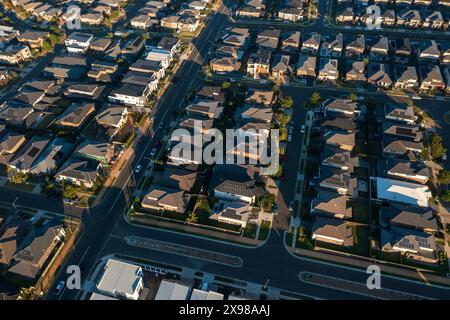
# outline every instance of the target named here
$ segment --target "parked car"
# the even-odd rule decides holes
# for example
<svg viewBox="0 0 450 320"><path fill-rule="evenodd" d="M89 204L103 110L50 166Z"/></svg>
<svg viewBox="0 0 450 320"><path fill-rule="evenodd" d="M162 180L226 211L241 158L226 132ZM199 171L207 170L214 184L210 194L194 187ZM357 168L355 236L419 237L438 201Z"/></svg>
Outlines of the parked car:
<svg viewBox="0 0 450 320"><path fill-rule="evenodd" d="M305 132L305 125L302 125L301 128L301 134L304 134Z"/></svg>
<svg viewBox="0 0 450 320"><path fill-rule="evenodd" d="M292 141L292 136L290 133L287 138L287 141L290 142Z"/></svg>
<svg viewBox="0 0 450 320"><path fill-rule="evenodd" d="M289 211L292 212L293 212L293 209L294 201L290 201L289 206Z"/></svg>
<svg viewBox="0 0 450 320"><path fill-rule="evenodd" d="M151 158L152 157L155 156L156 152L157 152L157 148L153 148L150 153Z"/></svg>
<svg viewBox="0 0 450 320"><path fill-rule="evenodd" d="M142 166L141 165L137 165L135 171L135 173L139 173L141 170Z"/></svg>
<svg viewBox="0 0 450 320"><path fill-rule="evenodd" d="M65 281L60 281L56 287L55 290L55 295L59 296L62 292L65 286Z"/></svg>
<svg viewBox="0 0 450 320"><path fill-rule="evenodd" d="M38 219L36 216L33 216L30 220L30 222L32 225L36 223Z"/></svg>

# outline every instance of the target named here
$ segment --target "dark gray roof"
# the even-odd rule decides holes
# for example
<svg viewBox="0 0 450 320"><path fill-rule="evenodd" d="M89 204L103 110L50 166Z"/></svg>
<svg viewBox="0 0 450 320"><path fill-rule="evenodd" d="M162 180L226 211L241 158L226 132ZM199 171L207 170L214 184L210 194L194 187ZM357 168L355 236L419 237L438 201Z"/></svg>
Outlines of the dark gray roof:
<svg viewBox="0 0 450 320"><path fill-rule="evenodd" d="M428 209L391 203L389 206L382 206L380 209L380 221L383 227L387 227L393 225L412 229L427 230L438 230L438 226L436 218L435 218L431 209Z"/></svg>

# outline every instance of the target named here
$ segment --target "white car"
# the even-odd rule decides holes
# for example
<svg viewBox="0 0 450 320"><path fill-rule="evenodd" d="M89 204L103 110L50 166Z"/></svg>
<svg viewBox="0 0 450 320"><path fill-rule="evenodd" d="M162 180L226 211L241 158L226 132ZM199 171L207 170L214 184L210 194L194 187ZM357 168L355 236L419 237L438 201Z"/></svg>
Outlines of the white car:
<svg viewBox="0 0 450 320"><path fill-rule="evenodd" d="M293 141L292 140L292 135L288 135L287 140L289 142Z"/></svg>
<svg viewBox="0 0 450 320"><path fill-rule="evenodd" d="M305 132L305 125L302 125L301 128L301 134L304 134Z"/></svg>
<svg viewBox="0 0 450 320"><path fill-rule="evenodd" d="M65 286L65 281L60 281L55 289L55 295L59 296L62 292Z"/></svg>
<svg viewBox="0 0 450 320"><path fill-rule="evenodd" d="M142 167L141 165L137 165L136 170L135 168L135 173L139 173Z"/></svg>
<svg viewBox="0 0 450 320"><path fill-rule="evenodd" d="M155 156L157 149L155 148L153 148L150 153L151 158L152 157Z"/></svg>
<svg viewBox="0 0 450 320"><path fill-rule="evenodd" d="M36 218L38 217L34 216L30 219L30 222L32 225L36 223L38 219Z"/></svg>

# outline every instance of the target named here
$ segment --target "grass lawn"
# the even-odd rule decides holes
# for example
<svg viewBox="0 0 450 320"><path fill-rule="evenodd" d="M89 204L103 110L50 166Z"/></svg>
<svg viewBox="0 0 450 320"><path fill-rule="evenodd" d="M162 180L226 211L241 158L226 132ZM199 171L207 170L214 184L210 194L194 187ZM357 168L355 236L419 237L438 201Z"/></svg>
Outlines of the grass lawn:
<svg viewBox="0 0 450 320"><path fill-rule="evenodd" d="M307 230L305 226L300 226L297 231L297 237L295 246L298 248L311 250L314 249L314 245L310 237L309 231Z"/></svg>
<svg viewBox="0 0 450 320"><path fill-rule="evenodd" d="M267 239L268 236L270 231L271 225L271 223L267 221L262 221L260 226L260 230L258 238L258 240L263 240Z"/></svg>
<svg viewBox="0 0 450 320"><path fill-rule="evenodd" d="M6 187L23 191L30 192L34 190L35 186L34 184L30 184L26 183L18 184L11 183L10 181L7 181L5 185L5 187Z"/></svg>
<svg viewBox="0 0 450 320"><path fill-rule="evenodd" d="M245 237L252 238L254 239L256 235L257 225L250 223L249 223L244 230L243 236Z"/></svg>
<svg viewBox="0 0 450 320"><path fill-rule="evenodd" d="M285 241L286 245L290 247L292 246L293 238L293 232L292 227L289 233L286 233L285 237Z"/></svg>

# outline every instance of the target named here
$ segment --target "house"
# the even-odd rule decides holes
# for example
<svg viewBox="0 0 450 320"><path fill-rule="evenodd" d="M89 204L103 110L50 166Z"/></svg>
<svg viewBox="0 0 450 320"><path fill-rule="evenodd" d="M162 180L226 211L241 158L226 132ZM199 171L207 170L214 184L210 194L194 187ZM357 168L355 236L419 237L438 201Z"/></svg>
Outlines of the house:
<svg viewBox="0 0 450 320"><path fill-rule="evenodd" d="M152 78L154 73L156 80L159 80L165 77L165 69L162 67L160 62L152 60L138 59L137 61L130 65L129 70L131 70L126 74L132 74L130 71L132 71L138 73L138 74L147 73L150 78Z"/></svg>
<svg viewBox="0 0 450 320"><path fill-rule="evenodd" d="M424 28L439 29L443 29L445 25L445 21L441 12L436 10L435 10L426 17L422 24L423 29Z"/></svg>
<svg viewBox="0 0 450 320"><path fill-rule="evenodd" d="M80 15L80 19L81 23L89 25L97 25L95 26L101 25L104 19L104 17L102 14L98 13L88 13Z"/></svg>
<svg viewBox="0 0 450 320"><path fill-rule="evenodd" d="M114 153L113 147L111 144L93 140L88 139L81 143L76 153L77 156L85 159L98 161L104 164L108 164L111 163Z"/></svg>
<svg viewBox="0 0 450 320"><path fill-rule="evenodd" d="M257 186L254 180L251 180L243 182L230 180L224 180L214 186L213 193L214 191L214 196L222 200L239 201L248 202L246 203L252 204L257 200L255 199L263 194L263 190Z"/></svg>
<svg viewBox="0 0 450 320"><path fill-rule="evenodd" d="M172 57L169 51L153 48L148 54L145 59L149 61L154 61L160 64L162 68L167 69L171 63Z"/></svg>
<svg viewBox="0 0 450 320"><path fill-rule="evenodd" d="M432 210L410 206L407 206L393 203L388 206L382 206L380 209L380 225L385 228L393 226L409 229L417 230L429 233L435 233L438 229L438 224L436 219L433 214Z"/></svg>
<svg viewBox="0 0 450 320"><path fill-rule="evenodd" d="M344 221L335 219L321 217L317 217L313 225L312 232L312 239L316 240L316 245L318 245L322 242L340 246L351 247L353 246L353 241L352 230Z"/></svg>
<svg viewBox="0 0 450 320"><path fill-rule="evenodd" d="M422 41L418 43L415 42L412 44L417 45L417 50L414 50L417 52L417 56L420 61L427 62L437 63L439 60L441 56L441 51L438 45L435 40L432 40L428 41Z"/></svg>
<svg viewBox="0 0 450 320"><path fill-rule="evenodd" d="M341 57L344 49L343 34L339 32L336 36L336 38L329 42L328 41L324 41L321 48L321 51L320 56L339 58Z"/></svg>
<svg viewBox="0 0 450 320"><path fill-rule="evenodd" d="M387 135L395 137L414 141L419 142L423 139L423 134L419 127L414 125L405 125L388 122L383 122L383 135Z"/></svg>
<svg viewBox="0 0 450 320"><path fill-rule="evenodd" d="M431 190L425 185L402 181L384 178L382 177L375 177L376 187L376 192L377 198L381 201L393 202L408 205L422 207L429 207L429 200L432 197Z"/></svg>
<svg viewBox="0 0 450 320"><path fill-rule="evenodd" d="M351 176L351 173L334 168L326 166L321 166L320 171L319 186L324 189L329 190L345 195L353 196L356 191L357 185L357 179Z"/></svg>
<svg viewBox="0 0 450 320"><path fill-rule="evenodd" d="M131 63L137 60L141 55L144 50L145 40L140 36L133 38L126 43L124 47L121 51L121 58L122 58L130 63Z"/></svg>
<svg viewBox="0 0 450 320"><path fill-rule="evenodd" d="M77 129L81 129L91 114L95 113L95 107L93 103L85 103L81 104L77 103L73 103L67 107L65 111L60 115L55 123L56 125Z"/></svg>
<svg viewBox="0 0 450 320"><path fill-rule="evenodd" d="M316 77L316 64L317 58L313 56L301 55L300 55L298 60L296 73L299 78L302 79L308 80L309 79L314 80Z"/></svg>
<svg viewBox="0 0 450 320"><path fill-rule="evenodd" d="M284 20L289 21L296 22L303 19L304 9L303 11L304 2L300 0L288 0L283 3L282 2L280 9L279 9L277 14L278 18Z"/></svg>
<svg viewBox="0 0 450 320"><path fill-rule="evenodd" d="M238 225L242 228L246 228L248 220L252 212L252 208L247 202L235 201L220 200L215 203L213 208L211 211L210 219L220 221L218 222L234 225Z"/></svg>
<svg viewBox="0 0 450 320"><path fill-rule="evenodd" d="M316 54L318 51L320 46L321 40L321 35L318 33L313 32L309 37L308 37L303 41L301 50L303 53Z"/></svg>
<svg viewBox="0 0 450 320"><path fill-rule="evenodd" d="M388 178L389 178L407 181L423 184L427 183L430 177L430 171L428 167L419 162L413 162L405 160L395 160L389 159L380 163L380 173L382 173Z"/></svg>
<svg viewBox="0 0 450 320"><path fill-rule="evenodd" d="M108 100L113 103L121 103L125 105L137 107L143 107L147 104L148 98L152 90L149 85L139 85L127 83L123 83L120 87L112 91L108 96Z"/></svg>
<svg viewBox="0 0 450 320"><path fill-rule="evenodd" d="M286 32L282 35L281 46L281 50L285 52L290 52L295 53L299 50L300 44L301 35L300 31L296 31L292 32Z"/></svg>
<svg viewBox="0 0 450 320"><path fill-rule="evenodd" d="M94 38L91 44L90 45L89 49L94 51L101 52L106 52L106 51L110 46L113 42L111 39L105 38Z"/></svg>
<svg viewBox="0 0 450 320"><path fill-rule="evenodd" d="M254 104L258 104L267 106L271 106L272 103L274 98L274 94L273 91L269 90L257 89L251 88L247 90L246 100L245 98L246 103Z"/></svg>
<svg viewBox="0 0 450 320"><path fill-rule="evenodd" d="M426 66L424 65L419 67L419 72L421 80L420 88L419 86L420 91L433 91L431 92L439 91L443 91L446 87L446 83L445 85L444 79L440 70L439 66L435 65L436 66Z"/></svg>
<svg viewBox="0 0 450 320"><path fill-rule="evenodd" d="M349 117L353 117L357 111L357 103L352 101L351 99L347 99L338 98L334 99L328 99L324 101L322 105L326 115L331 114L331 115L335 114L338 114Z"/></svg>
<svg viewBox="0 0 450 320"><path fill-rule="evenodd" d="M13 132L8 132L0 137L0 164L5 165L9 162L14 155L24 144L26 140L24 135Z"/></svg>
<svg viewBox="0 0 450 320"><path fill-rule="evenodd" d="M179 128L187 129L188 130L192 133L199 132L204 134L208 133L209 128L210 129L214 127L213 126L214 119L202 119L194 117L189 117L179 123Z"/></svg>
<svg viewBox="0 0 450 320"><path fill-rule="evenodd" d="M67 182L78 186L82 186L86 188L93 188L96 181L99 175L99 162L92 160L88 160L77 158L72 158L67 161L55 175L55 180L60 183L63 182Z"/></svg>
<svg viewBox="0 0 450 320"><path fill-rule="evenodd" d="M72 144L61 138L58 137L53 140L48 145L45 149L38 157L33 163L30 169L30 172L35 175L45 175L47 176L53 173L61 163L70 151L72 147Z"/></svg>
<svg viewBox="0 0 450 320"><path fill-rule="evenodd" d="M188 8L195 10L205 10L207 4L203 1L192 0L187 4Z"/></svg>
<svg viewBox="0 0 450 320"><path fill-rule="evenodd" d="M419 84L417 72L415 67L413 66L406 66L396 65L396 80L394 84L394 87L403 89L412 88L417 88Z"/></svg>
<svg viewBox="0 0 450 320"><path fill-rule="evenodd" d="M150 188L148 192L144 197L141 203L142 207L146 209L161 211L166 211L184 214L187 208L189 197L182 191L175 189L165 187L154 184Z"/></svg>
<svg viewBox="0 0 450 320"><path fill-rule="evenodd" d="M448 67L443 69L443 75L445 79L446 85L445 93L446 95L450 95L450 67L449 69Z"/></svg>
<svg viewBox="0 0 450 320"><path fill-rule="evenodd" d="M363 35L358 35L356 39L357 40L352 41L346 45L345 52L345 56L348 57L358 57L358 58L365 54L366 48L365 40L365 36Z"/></svg>
<svg viewBox="0 0 450 320"><path fill-rule="evenodd" d="M267 29L258 33L256 40L256 45L261 48L266 50L273 51L277 49L279 40L282 31L278 30Z"/></svg>
<svg viewBox="0 0 450 320"><path fill-rule="evenodd" d="M7 45L6 48L2 49L0 52L0 62L1 62L8 64L13 65L19 64L33 57L30 50L28 46L19 44L16 45Z"/></svg>
<svg viewBox="0 0 450 320"><path fill-rule="evenodd" d="M14 261L12 265L8 270L8 272L23 278L34 280L38 278L45 264L55 249L61 242L65 235L65 231L63 227L59 225L54 226L44 227L39 228L34 227L23 242L23 244L14 255Z"/></svg>
<svg viewBox="0 0 450 320"><path fill-rule="evenodd" d="M29 47L33 49L38 48L42 48L44 41L48 38L49 34L48 32L36 31L26 31L18 36L17 38L19 42L21 42L26 43Z"/></svg>
<svg viewBox="0 0 450 320"><path fill-rule="evenodd" d="M190 286L175 282L163 279L160 284L155 297L155 300L187 300L191 290Z"/></svg>
<svg viewBox="0 0 450 320"><path fill-rule="evenodd" d="M339 194L334 192L330 192L320 189L317 197L312 200L310 213L313 215L320 216L329 217L339 219L351 219L353 215L353 208L349 200L348 196Z"/></svg>
<svg viewBox="0 0 450 320"><path fill-rule="evenodd" d="M408 10L405 12L397 16L397 25L400 26L406 26L412 28L420 28L422 23L422 18L419 11L417 10Z"/></svg>
<svg viewBox="0 0 450 320"><path fill-rule="evenodd" d="M289 55L285 55L277 54L274 58L272 65L271 72L271 77L275 80L273 81L278 82L285 83L289 81L289 78L292 73L292 68L290 65L290 57Z"/></svg>
<svg viewBox="0 0 450 320"><path fill-rule="evenodd" d="M194 102L186 107L185 109L188 115L189 116L198 117L202 117L211 119L215 119L219 118L223 111L223 107L219 106L220 103L216 101L196 101L198 102Z"/></svg>
<svg viewBox="0 0 450 320"><path fill-rule="evenodd" d="M233 46L239 48L243 48L244 50L247 46L248 48L249 40L249 39L247 35L237 34L232 33L226 35L222 38L222 42L227 45ZM233 30L236 29L235 27Z"/></svg>
<svg viewBox="0 0 450 320"><path fill-rule="evenodd" d="M330 130L328 130L324 133L323 138L324 140L326 145L337 147L343 150L352 151L355 145L355 134L353 133L346 133Z"/></svg>
<svg viewBox="0 0 450 320"><path fill-rule="evenodd" d="M162 172L156 174L153 182L158 185L174 189L182 190L183 191L190 192L193 188L196 182L198 174L197 172L190 171L178 168L168 167Z"/></svg>
<svg viewBox="0 0 450 320"><path fill-rule="evenodd" d="M265 193L264 189L259 186L263 182L255 166L244 165L216 164L213 170L213 173L209 188L210 193L216 197L223 200L244 202L252 204L261 196Z"/></svg>
<svg viewBox="0 0 450 320"><path fill-rule="evenodd" d="M146 15L138 15L131 20L131 24L133 28L141 29L145 30L151 27L155 22L150 16Z"/></svg>
<svg viewBox="0 0 450 320"><path fill-rule="evenodd" d="M269 75L270 69L271 51L263 49L259 49L257 53L252 54L249 58L247 62L247 73L257 79L262 75Z"/></svg>
<svg viewBox="0 0 450 320"><path fill-rule="evenodd" d="M226 73L233 72L239 70L240 66L240 62L238 62L236 58L228 57L223 57L219 58L215 58L210 61L210 65L212 72L219 73Z"/></svg>
<svg viewBox="0 0 450 320"><path fill-rule="evenodd" d="M272 108L262 105L247 104L243 107L237 109L235 115L235 120L240 121L255 122L268 123L272 122L273 114Z"/></svg>
<svg viewBox="0 0 450 320"><path fill-rule="evenodd" d="M110 127L114 128L118 130L123 126L124 126L127 121L128 117L128 111L126 107L117 105L109 105L102 109L95 117L97 124L106 127Z"/></svg>
<svg viewBox="0 0 450 320"><path fill-rule="evenodd" d="M110 62L104 61L96 61L92 63L91 68L87 74L88 78L89 78L95 81L102 82L112 83L115 79L115 76L119 69L119 68L118 64Z"/></svg>
<svg viewBox="0 0 450 320"><path fill-rule="evenodd" d="M7 166L18 172L27 173L31 170L34 163L38 158L44 151L50 143L50 140L46 138L35 136L33 136L25 145L18 150L8 163Z"/></svg>
<svg viewBox="0 0 450 320"><path fill-rule="evenodd" d="M387 9L383 11L380 18L382 28L383 27L387 27L389 28L395 26L397 20L396 15L394 10L390 9Z"/></svg>
<svg viewBox="0 0 450 320"><path fill-rule="evenodd" d="M164 17L160 19L160 23L161 27L165 28L178 30L179 28L179 23L180 17L177 15L169 15L171 16Z"/></svg>
<svg viewBox="0 0 450 320"><path fill-rule="evenodd" d="M410 153L415 153L420 154L424 149L423 143L395 138L393 137L383 137L383 153L388 155L399 156L406 156Z"/></svg>
<svg viewBox="0 0 450 320"><path fill-rule="evenodd" d="M265 8L265 3L264 5L263 0L246 0L243 5L242 5L236 9L235 15L238 17L247 17L258 18L263 16Z"/></svg>
<svg viewBox="0 0 450 320"><path fill-rule="evenodd" d="M19 35L19 31L10 26L0 25L0 42L3 43L7 44L11 42L12 40L16 39Z"/></svg>
<svg viewBox="0 0 450 320"><path fill-rule="evenodd" d="M341 23L353 23L354 21L354 14L353 9L352 7L348 7L343 10L336 15L336 21L340 22Z"/></svg>
<svg viewBox="0 0 450 320"><path fill-rule="evenodd" d="M201 100L207 100L216 101L222 104L225 102L225 95L222 91L221 87L205 86L203 88L196 93L196 98L200 99Z"/></svg>
<svg viewBox="0 0 450 320"><path fill-rule="evenodd" d="M118 260L109 258L105 265L101 277L96 286L97 290L102 294L121 299L138 300L143 288L144 288L143 273L142 267Z"/></svg>
<svg viewBox="0 0 450 320"><path fill-rule="evenodd" d="M365 63L362 61L352 61L349 69L346 74L346 81L353 82L362 83L366 83L367 79L365 75Z"/></svg>
<svg viewBox="0 0 450 320"><path fill-rule="evenodd" d="M370 56L371 57L376 59L381 57L383 59L387 58L390 52L389 40L387 37L380 35L377 41L377 42L372 45L369 50Z"/></svg>
<svg viewBox="0 0 450 320"><path fill-rule="evenodd" d="M66 38L65 43L66 46L69 53L75 53L82 54L86 53L88 49L94 38L94 35L86 33L78 32L73 32Z"/></svg>
<svg viewBox="0 0 450 320"><path fill-rule="evenodd" d="M376 88L383 88L387 89L392 87L393 82L391 76L390 68L388 64L380 63L369 63L367 70L367 82Z"/></svg>
<svg viewBox="0 0 450 320"><path fill-rule="evenodd" d="M185 16L181 15L178 23L178 27L179 31L184 32L195 32L200 25L200 21L198 18L189 16Z"/></svg>
<svg viewBox="0 0 450 320"><path fill-rule="evenodd" d="M394 48L394 57L396 61L401 61L398 59L409 59L412 54L412 48L410 40L407 38L397 38L391 42L391 46Z"/></svg>
<svg viewBox="0 0 450 320"><path fill-rule="evenodd" d="M180 48L181 42L178 38L168 37L163 37L158 43L157 47L158 49L166 51L170 53L171 58L173 58Z"/></svg>
<svg viewBox="0 0 450 320"><path fill-rule="evenodd" d="M333 82L338 80L339 76L338 64L338 60L336 59L326 59L324 58L320 60L320 62L319 71L317 79L320 81L325 81L323 82L331 81Z"/></svg>
<svg viewBox="0 0 450 320"><path fill-rule="evenodd" d="M15 126L23 126L28 116L33 113L33 109L31 106L23 105L18 105L5 102L0 107L0 122L8 124Z"/></svg>
<svg viewBox="0 0 450 320"><path fill-rule="evenodd" d="M66 88L65 95L70 98L76 98L96 101L101 100L104 96L106 92L107 87L102 85L96 84L90 84L81 83L77 84L73 84Z"/></svg>
<svg viewBox="0 0 450 320"><path fill-rule="evenodd" d="M434 235L420 231L412 230L399 227L392 227L389 229L381 228L380 243L381 250L387 252L398 252L405 256L408 259L429 264L435 264L439 261L436 257L436 243Z"/></svg>
<svg viewBox="0 0 450 320"><path fill-rule="evenodd" d="M333 168L337 168L343 171L353 172L354 160L351 156L350 151L342 150L335 147L325 146L321 156L321 165L326 166Z"/></svg>
<svg viewBox="0 0 450 320"><path fill-rule="evenodd" d="M0 225L0 266L4 267L8 267L13 260L14 255L21 246L27 235L31 229L31 224L28 220L24 220L18 215L10 215Z"/></svg>
<svg viewBox="0 0 450 320"><path fill-rule="evenodd" d="M418 118L415 114L414 110L412 106L403 105L399 104L386 104L384 107L385 115L385 119L394 121L398 122L402 122L408 124L415 124Z"/></svg>
<svg viewBox="0 0 450 320"><path fill-rule="evenodd" d="M351 133L355 132L356 125L353 119L354 118L347 117L343 117L338 115L336 116L328 116L325 121L320 124L321 129L325 132L328 128L329 129L337 131L341 131L347 133Z"/></svg>

